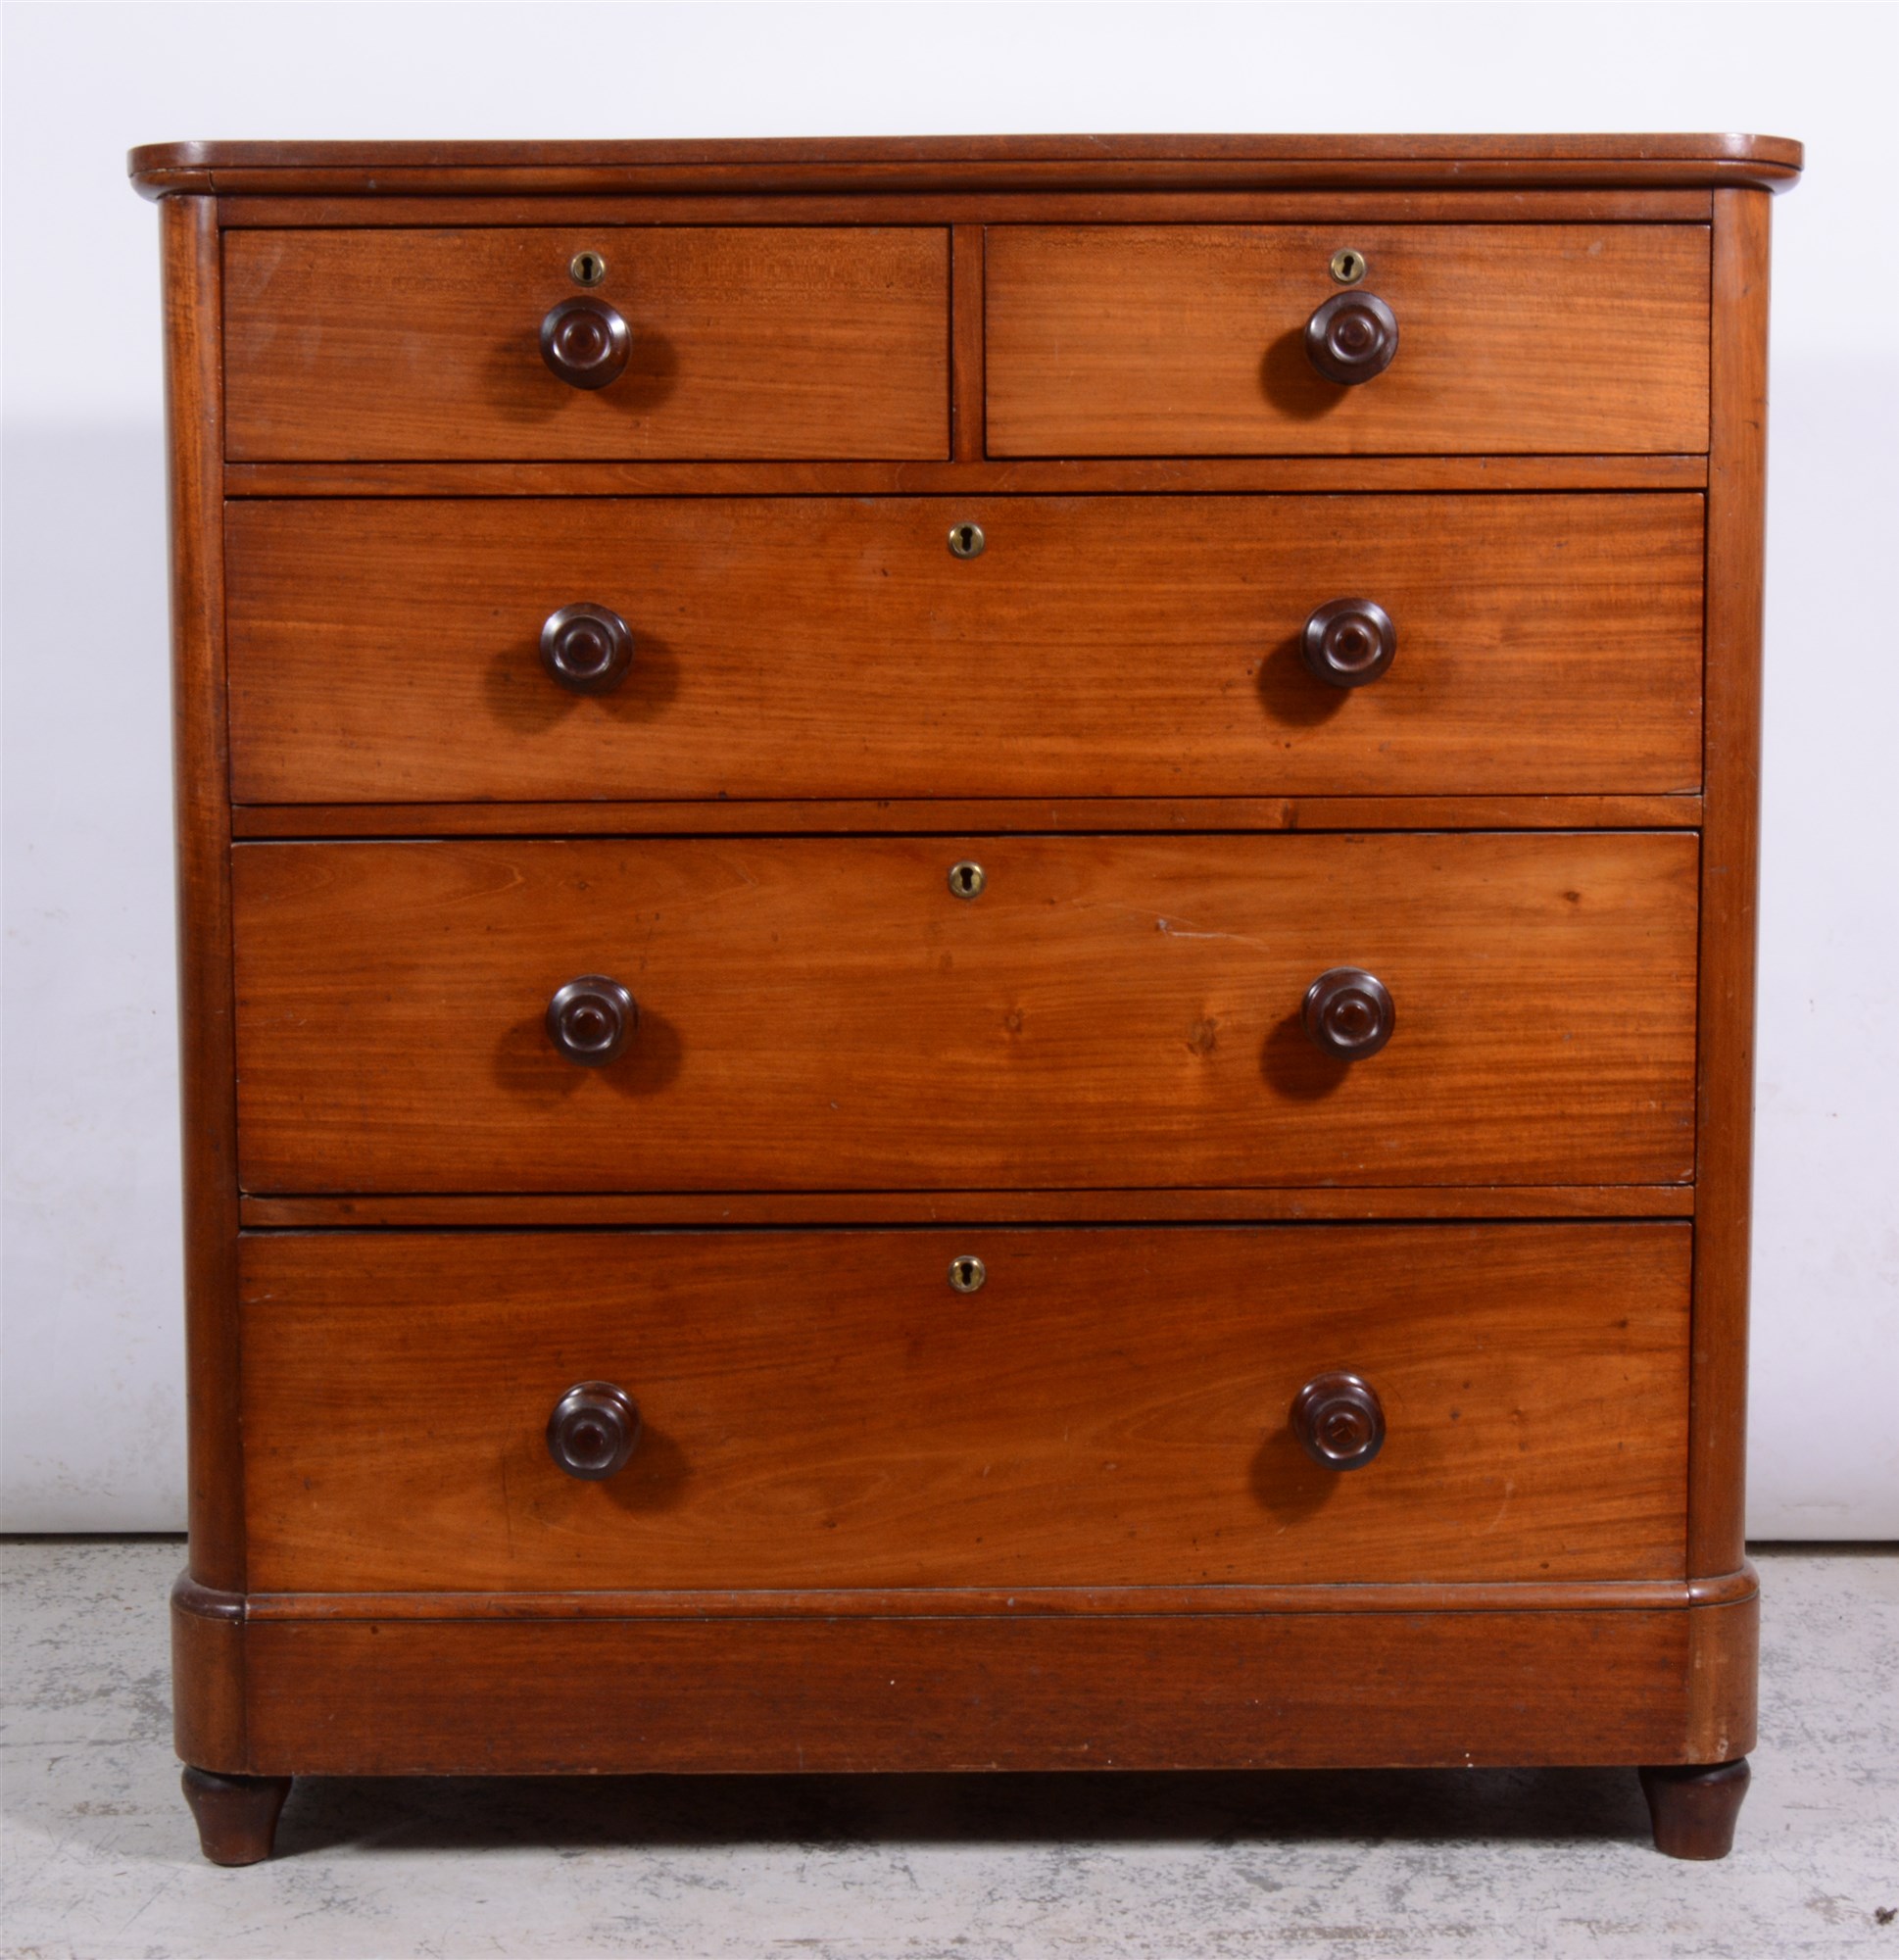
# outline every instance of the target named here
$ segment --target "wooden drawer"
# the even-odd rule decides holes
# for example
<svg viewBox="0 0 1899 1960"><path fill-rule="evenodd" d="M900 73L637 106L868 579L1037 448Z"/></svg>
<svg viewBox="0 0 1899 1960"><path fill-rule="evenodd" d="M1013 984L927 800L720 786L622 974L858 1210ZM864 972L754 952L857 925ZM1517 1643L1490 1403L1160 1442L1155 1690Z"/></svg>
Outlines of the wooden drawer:
<svg viewBox="0 0 1899 1960"><path fill-rule="evenodd" d="M223 242L226 453L233 460L726 459L945 458L949 442L949 243L943 228L589 226L409 230L232 230ZM602 388L577 387L556 376L541 356L541 322L555 306L584 298L612 306L631 334L625 371ZM576 285L568 265L584 249L605 256L606 276L591 290Z"/></svg>
<svg viewBox="0 0 1899 1960"><path fill-rule="evenodd" d="M1664 1578L1682 1574L1690 1230L1681 1224L885 1232L252 1236L241 1244L246 1515L252 1591L421 1591L1042 1586ZM577 1481L551 1460L547 1421L572 1385L617 1384L638 1406L644 1429L627 1466L602 1483ZM1338 1368L1359 1373L1380 1402L1387 1440L1363 1468L1320 1468L1295 1440L1290 1410L1303 1383ZM950 1261L974 1254L988 1267L979 1293L950 1291Z"/></svg>
<svg viewBox="0 0 1899 1960"><path fill-rule="evenodd" d="M1699 782L1703 526L1700 495L787 499L235 502L226 515L232 788L245 803L627 798L1655 792ZM1344 690L1313 675L1300 659L1307 617L1337 598L1373 599L1392 619L1398 653L1376 681ZM632 662L610 693L572 693L542 665L542 626L559 608L606 607L631 630ZM947 549L951 524L980 522L988 548L963 562Z"/></svg>
<svg viewBox="0 0 1899 1960"><path fill-rule="evenodd" d="M1706 226L1678 224L1346 225L1325 226L994 226L986 234L987 440L991 456L1617 452L1697 452L1708 447L1709 246ZM1329 261L1343 246L1368 261L1360 288L1388 303L1398 326L1397 354L1384 373L1355 386L1321 378L1304 352L1307 320L1320 305L1347 289L1333 279Z"/></svg>
<svg viewBox="0 0 1899 1960"><path fill-rule="evenodd" d="M243 1183L257 1192L1005 1189L1207 1185L1656 1183L1692 1173L1697 846L1688 834L1525 834L376 842L241 845L234 852L238 1100ZM1301 1030L1301 998L1323 971L1366 967L1390 990L1397 1032L1381 1054L1347 1063L1319 1053ZM636 996L640 1023L615 1061L579 1067L552 1046L545 1018L555 991L583 974L612 977ZM987 868L980 898L954 897L948 873L964 858Z"/></svg>

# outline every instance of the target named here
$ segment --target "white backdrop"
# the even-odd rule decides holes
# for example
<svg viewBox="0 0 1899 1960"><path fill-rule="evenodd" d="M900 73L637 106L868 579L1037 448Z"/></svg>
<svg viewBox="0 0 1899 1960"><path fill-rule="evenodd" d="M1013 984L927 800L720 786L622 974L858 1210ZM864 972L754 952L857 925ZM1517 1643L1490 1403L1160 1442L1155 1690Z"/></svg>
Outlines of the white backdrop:
<svg viewBox="0 0 1899 1960"><path fill-rule="evenodd" d="M1899 1012L1892 977L1899 960L1899 637L1893 626L1899 427L1889 116L1899 35L1885 6L11 6L4 19L5 1516L11 1530L177 1529L184 1505L156 216L126 188L122 156L133 142L189 137L504 137L1201 130L1751 130L1805 139L1808 178L1777 205L1751 1524L1755 1537L1899 1537Z"/></svg>

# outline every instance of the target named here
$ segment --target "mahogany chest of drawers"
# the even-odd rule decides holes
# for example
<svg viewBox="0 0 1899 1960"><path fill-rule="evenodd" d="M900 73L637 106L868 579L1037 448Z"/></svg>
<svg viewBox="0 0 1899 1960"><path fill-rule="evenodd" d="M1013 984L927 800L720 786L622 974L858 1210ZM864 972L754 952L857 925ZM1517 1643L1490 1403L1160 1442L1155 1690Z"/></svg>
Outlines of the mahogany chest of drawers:
<svg viewBox="0 0 1899 1960"><path fill-rule="evenodd" d="M162 203L170 392L191 1410L190 1565L173 1597L177 1745L209 1856L264 1857L293 1775L1622 1763L1641 1767L1663 1849L1718 1857L1730 1838L1754 1729L1756 1592L1740 1540L1769 205L1800 151L1776 139L1639 137L167 147L134 153L135 180Z"/></svg>

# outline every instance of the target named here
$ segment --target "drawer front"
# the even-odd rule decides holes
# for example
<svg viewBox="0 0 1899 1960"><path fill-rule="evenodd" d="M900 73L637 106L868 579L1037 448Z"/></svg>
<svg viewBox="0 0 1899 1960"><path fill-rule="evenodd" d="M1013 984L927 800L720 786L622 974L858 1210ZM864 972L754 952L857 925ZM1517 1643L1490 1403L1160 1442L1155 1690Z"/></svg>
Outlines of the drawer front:
<svg viewBox="0 0 1899 1960"><path fill-rule="evenodd" d="M1699 781L1703 522L1699 495L1420 496L236 502L226 519L232 791L243 802L633 798L1649 792L1690 789ZM1388 617L1397 652L1370 683L1341 688L1309 670L1303 653L1311 614L1339 599L1372 600ZM575 691L543 665L544 626L576 604L608 609L629 631L628 662L609 692ZM952 523L983 528L983 555L958 561L947 546Z"/></svg>
<svg viewBox="0 0 1899 1960"><path fill-rule="evenodd" d="M241 1165L246 1189L262 1192L852 1190L1354 1184L1672 1183L1691 1175L1697 846L1688 834L1435 835L513 841L243 845L233 852ZM1382 1052L1349 1062L1320 1052L1302 1030L1301 1004L1316 977L1338 967L1366 968L1389 990L1396 1031ZM632 992L639 1023L606 1066L578 1066L553 1046L547 1016L556 991L580 976L607 976ZM968 900L950 889L957 860L981 863L987 886Z"/></svg>
<svg viewBox="0 0 1899 1960"><path fill-rule="evenodd" d="M992 456L1618 452L1700 452L1708 446L1709 231L1698 225L1364 225L1336 226L998 226L987 232L987 443ZM1381 298L1397 323L1396 354L1381 374L1352 386L1322 377L1306 354L1307 321L1322 304L1349 290ZM1362 285L1347 289L1333 278L1329 261L1343 246L1367 260Z"/></svg>
<svg viewBox="0 0 1899 1960"><path fill-rule="evenodd" d="M242 1243L245 1470L251 1590L548 1590L1257 1583L1665 1578L1683 1570L1689 1230L1684 1224L857 1232L259 1236ZM624 1390L642 1422L631 1459L605 1482L577 1481L552 1461L546 1427L570 1387L597 1380ZM1354 1371L1377 1397L1386 1439L1372 1462L1343 1472L1312 1461L1294 1433L1291 1405L1307 1381ZM988 1269L980 1292L951 1292L950 1262L973 1253Z"/></svg>
<svg viewBox="0 0 1899 1960"><path fill-rule="evenodd" d="M592 227L586 229L231 230L223 243L227 454L234 460L720 459L945 458L949 447L949 235L941 228ZM585 300L612 307L629 334L623 372L603 387L576 386L559 377L542 357L542 322L555 307ZM604 256L606 275L591 289L576 285L568 266L584 250Z"/></svg>

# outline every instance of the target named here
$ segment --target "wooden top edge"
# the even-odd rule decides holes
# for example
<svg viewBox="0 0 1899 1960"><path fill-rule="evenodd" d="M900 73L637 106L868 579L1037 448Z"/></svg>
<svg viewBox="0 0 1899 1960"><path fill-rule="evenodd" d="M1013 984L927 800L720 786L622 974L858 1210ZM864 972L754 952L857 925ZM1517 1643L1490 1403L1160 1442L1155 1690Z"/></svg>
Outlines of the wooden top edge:
<svg viewBox="0 0 1899 1960"><path fill-rule="evenodd" d="M1006 136L660 141L447 142L190 142L142 145L128 153L131 181L146 195L319 189L330 194L606 189L807 189L852 178L864 188L910 189L1035 187L1052 182L1130 181L1187 187L1217 172L1219 181L1263 185L1339 181L1479 186L1632 182L1659 187L1740 182L1778 188L1798 176L1803 146L1788 139L1736 133L1616 135L1242 135Z"/></svg>

